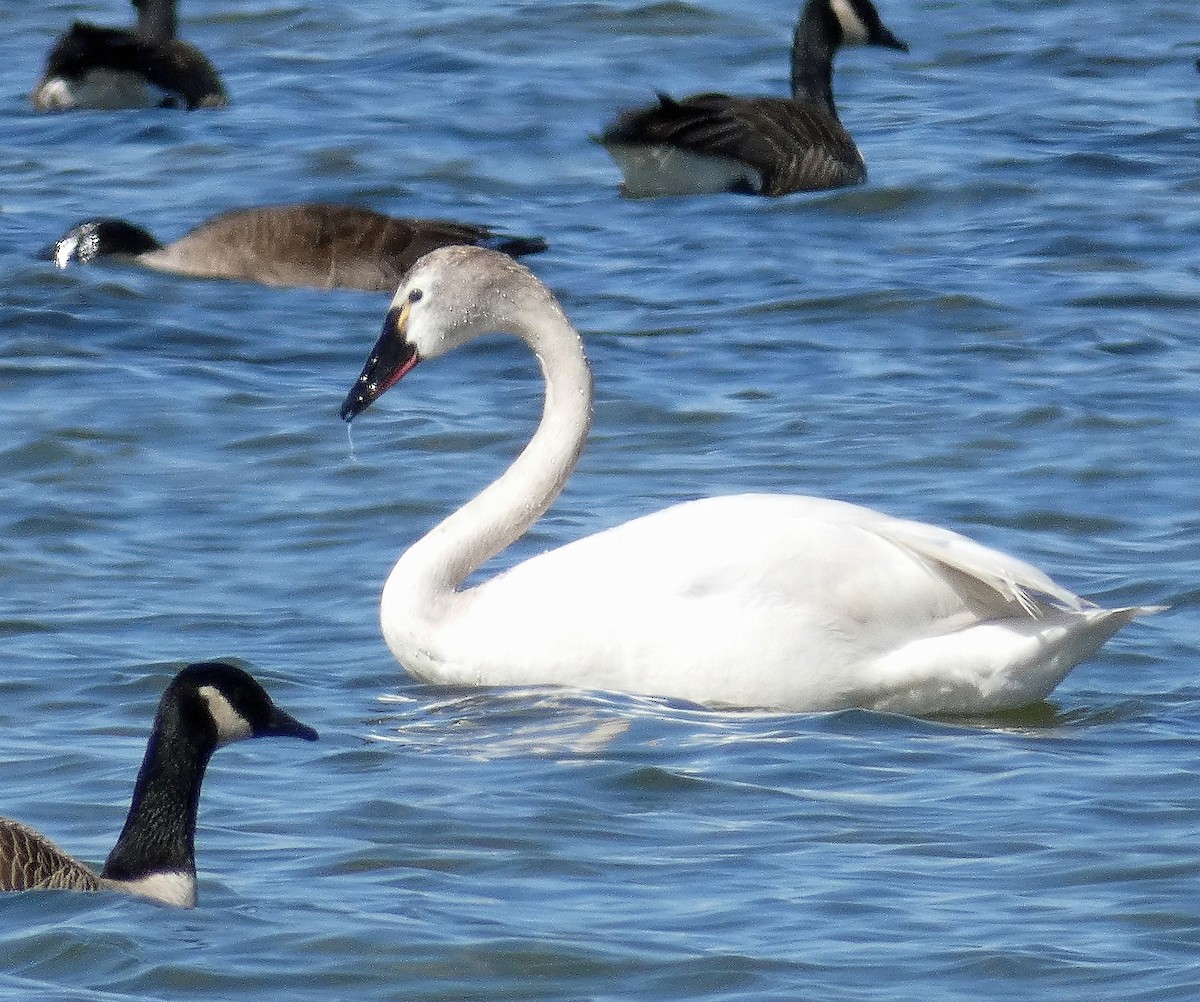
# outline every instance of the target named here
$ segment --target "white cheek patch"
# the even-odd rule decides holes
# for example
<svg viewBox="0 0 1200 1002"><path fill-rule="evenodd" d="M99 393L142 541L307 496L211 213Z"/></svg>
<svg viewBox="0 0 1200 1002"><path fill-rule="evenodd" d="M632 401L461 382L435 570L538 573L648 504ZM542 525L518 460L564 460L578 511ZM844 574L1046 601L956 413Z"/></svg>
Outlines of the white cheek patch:
<svg viewBox="0 0 1200 1002"><path fill-rule="evenodd" d="M55 265L60 269L66 269L75 252L79 244L79 237L75 236L71 236L62 240L55 249L54 258Z"/></svg>
<svg viewBox="0 0 1200 1002"><path fill-rule="evenodd" d="M864 45L869 43L869 31L867 26L848 0L830 0L830 5L842 28L844 45Z"/></svg>
<svg viewBox="0 0 1200 1002"><path fill-rule="evenodd" d="M248 721L236 711L223 694L213 686L201 686L198 691L207 703L210 714L216 726L218 742L221 745L252 737L252 728Z"/></svg>

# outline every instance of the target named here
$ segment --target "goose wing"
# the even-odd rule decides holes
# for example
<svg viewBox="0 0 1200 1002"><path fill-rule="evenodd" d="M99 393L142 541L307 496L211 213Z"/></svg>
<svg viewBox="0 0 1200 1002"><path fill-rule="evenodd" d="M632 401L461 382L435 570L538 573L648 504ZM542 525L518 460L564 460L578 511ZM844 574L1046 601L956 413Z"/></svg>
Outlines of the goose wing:
<svg viewBox="0 0 1200 1002"><path fill-rule="evenodd" d="M19 822L0 817L0 891L15 891L39 889L54 889L88 891L100 890L102 884L97 874L65 853L37 831Z"/></svg>
<svg viewBox="0 0 1200 1002"><path fill-rule="evenodd" d="M179 93L188 109L207 108L221 108L229 105L229 99L217 71L199 49L184 41L173 39L162 47L147 64L149 78L161 88Z"/></svg>
<svg viewBox="0 0 1200 1002"><path fill-rule="evenodd" d="M702 155L728 157L750 165L762 177L762 194L777 195L803 190L818 190L860 183L866 178L865 163L852 139L836 117L816 102L773 98L739 98L717 93L705 93L678 100L660 94L658 105L625 113L601 137L605 144L671 145Z"/></svg>
<svg viewBox="0 0 1200 1002"><path fill-rule="evenodd" d="M487 227L447 220L397 218L354 206L319 203L305 203L234 210L212 217L163 250L147 256L147 263L195 275L243 279L277 285L299 285L392 292L416 260L433 249L452 244L490 244L509 254L532 253L546 248L544 242L535 238L499 238Z"/></svg>

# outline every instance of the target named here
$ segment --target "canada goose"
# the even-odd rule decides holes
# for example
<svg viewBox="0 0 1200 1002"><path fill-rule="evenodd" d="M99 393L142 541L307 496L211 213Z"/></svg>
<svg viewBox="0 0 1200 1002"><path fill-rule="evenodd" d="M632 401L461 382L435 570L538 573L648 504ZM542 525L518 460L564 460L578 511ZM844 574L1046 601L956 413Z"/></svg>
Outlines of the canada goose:
<svg viewBox="0 0 1200 1002"><path fill-rule="evenodd" d="M104 256L128 257L149 268L192 276L247 280L275 286L305 286L391 292L411 265L427 251L450 244L484 244L513 256L541 252L547 245L539 238L499 236L486 227L446 220L395 218L353 206L313 203L234 210L217 215L166 246L142 228L122 220L100 219L77 224L46 252L60 269L75 261L87 263Z"/></svg>
<svg viewBox="0 0 1200 1002"><path fill-rule="evenodd" d="M139 19L134 29L107 28L77 21L56 42L48 56L43 74L30 97L35 108L42 111L81 108L106 110L143 107L213 108L228 105L228 98L218 74L206 57L195 47L177 38L176 0L131 0Z"/></svg>
<svg viewBox="0 0 1200 1002"><path fill-rule="evenodd" d="M189 908L196 904L194 841L198 802L205 769L212 752L225 744L251 737L286 736L316 741L317 732L275 706L263 687L245 671L222 661L190 664L176 675L161 698L123 830L100 874L71 857L34 830L17 821L0 818L0 891L51 889L87 891L119 890L166 904Z"/></svg>
<svg viewBox="0 0 1200 1002"><path fill-rule="evenodd" d="M591 375L579 336L548 289L520 264L485 249L459 247L436 250L417 263L394 296L379 339L340 410L348 422L419 364L490 332L510 333L523 341L539 361L546 386L541 422L527 446L502 476L407 549L397 561L384 586L380 615L385 640L398 660L422 680L459 685L570 685L672 697L713 705L807 711L860 707L918 714L977 714L1023 706L1044 698L1073 667L1146 608L1103 609L1087 603L1032 566L944 529L892 517L844 502L794 495L739 495L679 504L553 549L466 588L463 583L483 564L521 537L559 495L582 451L591 416Z"/></svg>
<svg viewBox="0 0 1200 1002"><path fill-rule="evenodd" d="M598 139L625 173L621 192L631 197L732 192L778 196L798 191L827 189L861 183L866 177L865 160L838 117L832 91L832 62L839 45L871 44L907 52L909 47L884 26L871 0L808 0L795 29L792 52L791 99L733 97L718 93L704 93L677 100L660 94L658 105L624 112Z"/></svg>

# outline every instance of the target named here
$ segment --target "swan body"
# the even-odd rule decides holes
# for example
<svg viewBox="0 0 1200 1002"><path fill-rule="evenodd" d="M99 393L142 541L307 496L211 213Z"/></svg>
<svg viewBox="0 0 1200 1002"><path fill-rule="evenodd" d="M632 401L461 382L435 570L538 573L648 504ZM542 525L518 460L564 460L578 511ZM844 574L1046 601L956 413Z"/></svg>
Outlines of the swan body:
<svg viewBox="0 0 1200 1002"><path fill-rule="evenodd" d="M513 255L541 252L547 244L539 238L503 236L484 226L439 219L393 217L355 206L323 203L302 203L237 209L214 216L165 246L146 230L124 220L108 218L88 220L73 227L43 254L61 268L109 257L124 258L154 270L197 277L243 280L274 286L300 286L392 292L403 275L420 256L439 246L468 243L489 246Z"/></svg>
<svg viewBox="0 0 1200 1002"><path fill-rule="evenodd" d="M0 891L42 890L121 891L162 904L191 908L196 904L194 838L200 790L208 760L217 747L243 739L275 735L317 740L317 732L275 706L261 685L242 669L222 661L192 664L178 673L162 695L123 831L100 873L66 853L43 835L19 821L0 817Z"/></svg>
<svg viewBox="0 0 1200 1002"><path fill-rule="evenodd" d="M832 90L832 64L837 48L846 45L873 45L906 51L908 46L885 27L871 0L808 0L794 32L790 98L732 96L720 93L703 93L679 99L660 94L656 105L625 111L597 138L621 168L624 176L622 192L631 197L736 192L772 196L858 184L866 180L866 165L860 151L838 117Z"/></svg>
<svg viewBox="0 0 1200 1002"><path fill-rule="evenodd" d="M379 340L341 410L348 421L418 364L491 330L518 335L537 356L547 385L542 421L527 447L501 478L411 546L397 562L384 586L380 618L385 639L398 660L420 679L450 684L564 684L686 699L708 705L805 711L860 707L918 714L976 714L1021 707L1044 698L1072 668L1148 607L1102 609L1085 602L1035 568L948 530L897 518L845 502L801 496L753 494L711 498L679 504L545 552L469 588L462 585L476 568L521 536L557 496L578 459L590 422L591 383L581 341L549 291L521 265L482 249L448 248L423 257L398 290Z"/></svg>
<svg viewBox="0 0 1200 1002"><path fill-rule="evenodd" d="M30 99L37 111L80 109L107 110L149 107L180 108L216 108L228 105L228 97L216 70L200 50L176 37L176 0L131 0L139 16L134 29L107 28L77 21L57 39Z"/></svg>

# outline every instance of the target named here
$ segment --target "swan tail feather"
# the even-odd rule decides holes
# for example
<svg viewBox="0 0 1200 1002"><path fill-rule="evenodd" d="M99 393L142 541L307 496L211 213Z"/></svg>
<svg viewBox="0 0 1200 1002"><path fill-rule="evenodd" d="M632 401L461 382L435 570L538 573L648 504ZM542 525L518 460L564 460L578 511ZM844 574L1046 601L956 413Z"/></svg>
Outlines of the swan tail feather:
<svg viewBox="0 0 1200 1002"><path fill-rule="evenodd" d="M1099 607L1056 582L1041 570L1019 559L984 546L954 532L934 526L902 520L890 520L881 530L881 534L918 557L935 563L963 575L1000 600L1003 606L1017 605L1030 618L1041 619L1051 608L1075 612L1099 611ZM1113 633L1135 616L1162 611L1165 606L1132 606L1124 609L1106 610L1109 615L1127 617L1113 628ZM982 590L974 587L973 592L978 593Z"/></svg>

